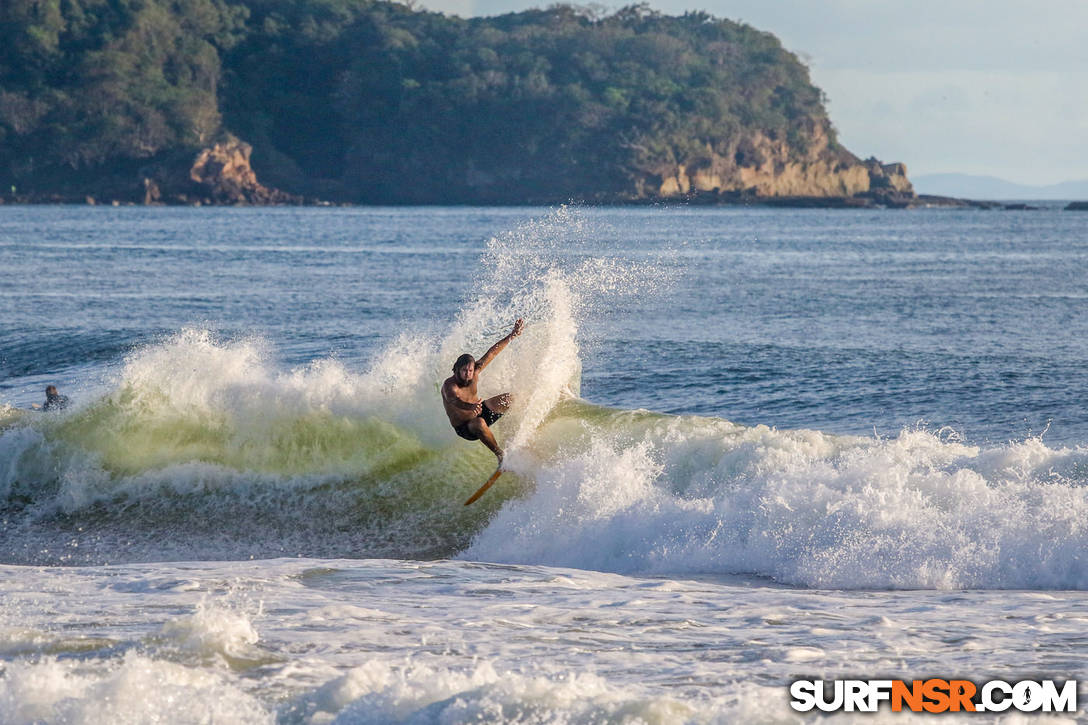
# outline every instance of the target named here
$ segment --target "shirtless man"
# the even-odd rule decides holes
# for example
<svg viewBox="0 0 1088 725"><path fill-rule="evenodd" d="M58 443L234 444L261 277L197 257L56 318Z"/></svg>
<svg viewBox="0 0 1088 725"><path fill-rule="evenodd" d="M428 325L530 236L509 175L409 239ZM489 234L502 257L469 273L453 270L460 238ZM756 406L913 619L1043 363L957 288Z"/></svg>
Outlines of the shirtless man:
<svg viewBox="0 0 1088 725"><path fill-rule="evenodd" d="M31 408L36 410L49 411L64 410L70 403L68 396L60 395L57 389L54 385L50 385L45 388L46 398L45 404L40 405L32 403Z"/></svg>
<svg viewBox="0 0 1088 725"><path fill-rule="evenodd" d="M443 382L441 392L446 413L457 435L469 441L480 440L495 454L501 468L504 452L498 445L490 428L508 409L513 397L511 393L504 393L485 400L478 398L477 387L480 373L509 343L513 338L521 334L524 320L518 318L511 333L496 343L477 361L468 353L459 356L453 366L453 375Z"/></svg>

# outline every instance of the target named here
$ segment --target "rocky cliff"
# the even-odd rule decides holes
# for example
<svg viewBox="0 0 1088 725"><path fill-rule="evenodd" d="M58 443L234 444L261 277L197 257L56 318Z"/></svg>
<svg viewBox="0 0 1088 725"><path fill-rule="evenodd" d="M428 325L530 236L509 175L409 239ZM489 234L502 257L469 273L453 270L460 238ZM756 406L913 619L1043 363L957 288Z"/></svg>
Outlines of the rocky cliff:
<svg viewBox="0 0 1088 725"><path fill-rule="evenodd" d="M192 184L190 193L211 203L228 204L274 204L297 203L302 201L299 197L266 187L259 182L250 162L252 148L248 143L233 138L200 151L189 168L188 181Z"/></svg>
<svg viewBox="0 0 1088 725"><path fill-rule="evenodd" d="M903 198L915 197L904 163L884 164L874 158L863 161L844 149L832 145L823 125L814 125L803 149L793 148L787 141L756 132L743 136L723 155L708 150L704 155L660 168L656 173L648 174L637 190L638 196L671 199L701 194L741 193L750 198L805 197L852 197L862 195Z"/></svg>
<svg viewBox="0 0 1088 725"><path fill-rule="evenodd" d="M202 204L295 203L304 196L351 203L414 204L632 203L683 199L725 203L791 199L864 200L871 204L908 206L915 197L903 165L861 160L838 144L819 89L812 84L806 66L773 36L750 26L697 11L669 17L638 3L611 13L568 5L468 20L380 0L347 0L330 16L328 0L145 0L118 16L112 3L54 3L43 27L39 0L13 0L14 13L0 8L0 189L16 200Z"/></svg>

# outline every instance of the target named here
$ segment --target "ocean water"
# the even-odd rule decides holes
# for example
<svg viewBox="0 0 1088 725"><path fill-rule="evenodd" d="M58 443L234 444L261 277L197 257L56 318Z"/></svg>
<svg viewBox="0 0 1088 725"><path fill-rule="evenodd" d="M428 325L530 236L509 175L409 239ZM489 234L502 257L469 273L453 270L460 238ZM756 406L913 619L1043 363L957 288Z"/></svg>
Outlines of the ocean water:
<svg viewBox="0 0 1088 725"><path fill-rule="evenodd" d="M0 722L549 723L804 722L787 704L791 680L846 678L1088 679L1088 423L1086 400L1088 217L1049 207L1041 211L502 208L230 209L0 207ZM527 327L481 376L482 395L513 391L516 404L493 429L508 451L509 470L476 505L461 505L495 467L490 452L451 433L437 388L460 352L481 354L521 316ZM32 411L50 383L72 399L64 412ZM865 722L905 719L888 711Z"/></svg>

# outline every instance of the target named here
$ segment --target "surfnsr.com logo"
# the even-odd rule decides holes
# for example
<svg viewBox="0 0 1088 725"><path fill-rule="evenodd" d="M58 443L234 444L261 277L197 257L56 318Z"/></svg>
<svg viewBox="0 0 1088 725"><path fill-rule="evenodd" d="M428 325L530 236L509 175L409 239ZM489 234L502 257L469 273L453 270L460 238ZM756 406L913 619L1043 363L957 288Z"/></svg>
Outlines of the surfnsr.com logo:
<svg viewBox="0 0 1088 725"><path fill-rule="evenodd" d="M1077 708L1077 680L1066 680L1060 687L1052 680L1025 680L1011 683L995 679L979 685L967 680L934 678L925 680L836 680L829 682L818 680L797 680L790 685L791 707L800 713L817 709L824 712L876 712L886 702L894 713L902 711L937 713L946 712L1002 712L1012 709L1022 712L1075 712Z"/></svg>

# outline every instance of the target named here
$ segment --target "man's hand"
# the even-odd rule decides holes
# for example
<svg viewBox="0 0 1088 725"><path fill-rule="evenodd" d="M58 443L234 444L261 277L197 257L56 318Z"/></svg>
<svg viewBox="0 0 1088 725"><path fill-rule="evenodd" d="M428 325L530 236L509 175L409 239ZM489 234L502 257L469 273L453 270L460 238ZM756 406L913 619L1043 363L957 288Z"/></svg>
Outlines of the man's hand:
<svg viewBox="0 0 1088 725"><path fill-rule="evenodd" d="M479 359L476 362L475 368L477 372L481 371L493 360L496 355L504 349L513 338L521 334L524 325L523 318L518 318L511 333L497 342Z"/></svg>
<svg viewBox="0 0 1088 725"><path fill-rule="evenodd" d="M482 413L482 402L478 402L473 405L472 411L474 416L479 417Z"/></svg>

